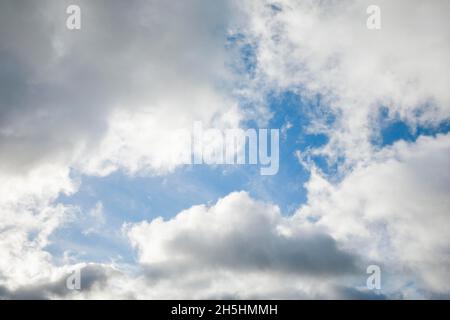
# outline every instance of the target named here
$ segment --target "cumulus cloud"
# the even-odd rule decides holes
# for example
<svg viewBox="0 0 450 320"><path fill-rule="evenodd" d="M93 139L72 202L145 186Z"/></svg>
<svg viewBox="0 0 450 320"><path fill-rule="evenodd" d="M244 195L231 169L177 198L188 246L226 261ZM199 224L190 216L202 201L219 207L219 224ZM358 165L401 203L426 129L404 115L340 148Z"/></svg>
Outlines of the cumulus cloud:
<svg viewBox="0 0 450 320"><path fill-rule="evenodd" d="M176 144L160 143L161 138L170 135L174 129L190 127L195 120L210 124L220 125L222 119L226 124L236 126L240 118L233 100L228 97L226 85L228 74L225 64L225 49L226 25L229 19L229 6L226 2L206 3L196 0L175 4L153 1L135 0L125 5L122 1L75 1L82 9L82 30L72 31L65 28L66 7L74 1L42 1L38 3L27 2L27 11L20 7L25 4L14 1L3 1L1 11L1 29L2 47L0 59L3 70L0 80L3 100L0 104L1 124L0 150L3 156L0 168L8 170L27 170L40 163L60 161L91 174L106 174L119 168L133 172L146 169L154 173L169 171L181 163L174 162L165 164L168 146L175 148ZM229 115L225 120L223 114Z"/></svg>
<svg viewBox="0 0 450 320"><path fill-rule="evenodd" d="M366 26L367 15L366 10L372 1L299 1L281 0L274 4L270 2L248 1L244 3L248 15L242 31L255 48L256 61L254 85L258 96L259 92L291 90L300 94L306 100L311 99L320 101L313 111L316 116L309 130L326 134L330 137L328 145L317 151L333 160L343 157L348 164L366 160L373 150L370 138L379 131L375 120L379 115L380 107L388 108L390 117L402 119L413 127L418 124L433 125L450 118L450 97L448 89L450 85L450 49L447 13L450 9L449 1L376 1L381 10L381 30L369 30ZM333 124L327 123L326 111L336 118Z"/></svg>
<svg viewBox="0 0 450 320"><path fill-rule="evenodd" d="M70 195L77 187L68 176L68 169L55 166L46 166L21 175L0 174L2 182L0 189L1 196L0 201L0 250L2 257L0 261L0 285L12 288L51 277L53 265L51 256L44 248L49 244L48 237L54 230L70 220L74 213L71 207L60 204L55 204L53 200L62 192Z"/></svg>
<svg viewBox="0 0 450 320"><path fill-rule="evenodd" d="M211 206L199 205L183 211L170 220L159 219L126 225L124 229L136 251L141 271L120 270L97 272L99 280L91 281L96 286L87 286L82 291L68 294L62 289L61 268L42 277L42 266L31 260L27 266L39 269L40 277L30 283L29 277L13 286L3 286L3 294L8 297L33 297L39 287L45 298L90 298L98 297L127 298L181 298L185 297L208 298L257 298L267 297L290 298L387 298L441 297L448 294L449 289L445 282L448 263L449 186L448 167L450 135L440 135L436 137L423 137L414 143L400 142L379 152L369 164L356 169L339 183L331 184L315 170L307 185L308 201L293 217L283 216L277 206L257 201L244 192L232 193ZM371 263L379 264L383 272L383 295L365 290L365 267ZM104 265L97 270L112 268ZM14 279L19 279L17 270ZM8 275L2 268L3 276Z"/></svg>
<svg viewBox="0 0 450 320"><path fill-rule="evenodd" d="M26 1L2 1L0 5L0 97L0 177L2 181L0 188L0 250L2 257L0 264L0 284L12 292L23 285L51 278L55 268L52 256L47 250L50 234L69 220L78 209L56 203L59 194L74 194L78 186L71 174L71 170L94 175L104 175L120 168L132 173L142 170L156 174L168 172L181 163L167 160L167 149L177 146L160 140L167 135L169 140L172 130L190 126L195 119L207 124L236 125L240 117L234 101L226 96L226 77L224 44L229 7L226 3L206 3L196 0L174 4L157 1L131 1L126 4L121 1ZM65 26L67 5L76 3L82 9L82 30L69 32Z"/></svg>
<svg viewBox="0 0 450 320"><path fill-rule="evenodd" d="M356 257L340 249L334 239L317 228L293 224L290 218L284 217L276 206L255 201L246 192L235 192L220 200L213 206L196 206L181 212L172 219L165 221L161 218L126 226L126 231L131 242L138 252L139 263L146 267L146 276L157 281L169 281L180 284L171 294L186 296L193 294L202 297L216 294L210 291L212 286L223 295L246 297L261 295L261 286L254 287L254 280L271 282L271 286L281 288L287 277L292 277L294 285L301 285L300 279L313 283L319 279L324 282L329 278L337 278L362 271L358 269ZM195 291L182 287L185 282L195 285ZM281 290L277 295L290 295L289 290ZM246 287L245 291L241 292L242 281Z"/></svg>
<svg viewBox="0 0 450 320"><path fill-rule="evenodd" d="M109 282L113 281L116 285L120 285L120 279L123 274L112 266L101 264L85 263L55 268L53 277L20 286L14 289L10 289L5 286L0 286L0 299L33 300L64 299L105 299L106 297L113 298L133 298L132 294L128 296L125 290L116 290L111 296L109 290L114 290L114 286L111 286ZM78 270L80 277L80 290L72 290L67 287L67 280L74 270Z"/></svg>
<svg viewBox="0 0 450 320"><path fill-rule="evenodd" d="M449 289L445 279L449 264L448 232L450 205L448 198L450 190L448 171L450 155L450 134L433 137L422 137L413 143L399 142L376 153L368 164L360 166L338 183L330 183L315 168L307 184L308 202L291 217L282 216L277 206L253 200L246 192L232 193L212 206L195 206L168 220L160 218L126 226L125 230L138 255L138 262L142 265L144 274L140 277L146 284L137 297L215 297L254 298L258 297L305 298L377 299L388 298L441 298L448 295ZM365 290L365 268L371 264L380 265L382 272L382 293Z"/></svg>
<svg viewBox="0 0 450 320"><path fill-rule="evenodd" d="M399 142L393 146L379 152L369 164L356 169L340 183L332 184L315 171L307 184L308 196L308 203L299 209L295 217L301 221L310 219L319 220L316 224L326 228L328 233L349 251L363 255L370 261L380 264L387 274L397 275L397 280L385 281L394 287L385 289L400 292L407 297L415 297L448 294L450 288L446 279L450 267L448 227L450 223L450 204L449 199L450 187L449 164L450 154L450 134L434 137L422 137L415 143ZM407 286L415 288L409 291Z"/></svg>
<svg viewBox="0 0 450 320"><path fill-rule="evenodd" d="M448 119L450 111L448 1L378 1L382 16L382 30L372 32L365 27L367 1L245 1L208 2L196 0L168 3L161 1L4 1L0 4L0 212L0 298L346 298L447 297L450 291L446 274L450 267L449 250L450 135L422 138L412 143L399 142L390 147L375 148L370 141L379 129L376 122L381 106L411 126L432 126ZM189 129L195 120L219 128L234 127L247 116L266 121L265 94L291 89L305 99L318 100L309 131L326 133L329 143L314 152L346 161L340 182L331 182L313 165L307 186L308 200L291 218L282 214L277 206L253 199L245 192L233 192L215 204L191 207L166 220L160 218L125 225L124 230L136 252L137 266L105 264L57 262L48 250L50 235L80 212L78 208L57 203L58 195L75 193L79 185L70 172L104 176L121 169L131 174L167 174L183 163L171 156L184 146L173 129ZM225 44L229 35L244 35L241 40L254 48L254 64L248 78L236 79L227 66L234 62ZM365 290L365 267L372 263L380 264L383 272L383 295ZM66 6L75 3L82 7L82 30L74 32L65 28ZM64 282L72 268L81 268L82 291L68 291ZM97 223L91 227L102 227L106 217L100 201L85 221ZM239 94L257 105L254 115L239 108ZM335 120L331 125L324 114L330 113Z"/></svg>
<svg viewBox="0 0 450 320"><path fill-rule="evenodd" d="M293 223L292 219L283 216L277 206L257 201L244 192L235 192L220 200L213 206L195 206L180 213L168 221L158 218L151 221L125 225L124 230L137 251L139 268L108 264L67 264L59 266L48 264L49 273L43 275L41 266L34 264L41 277L13 285L3 284L0 288L0 297L11 299L75 299L110 298L140 299L157 298L263 298L269 296L283 298L344 298L349 296L350 287L344 286L344 280L361 281L364 277L364 269L355 255L342 250L335 240L318 227ZM80 270L81 290L67 290L66 279L74 269ZM368 298L383 297L378 294L372 297L369 292L355 288L352 292Z"/></svg>
<svg viewBox="0 0 450 320"><path fill-rule="evenodd" d="M150 222L144 222L130 227L128 234L134 246L138 249L140 263L151 265L165 264L172 265L174 261L189 265L193 263L201 267L223 267L233 269L257 269L312 274L349 272L354 268L354 261L352 257L340 251L332 238L315 230L301 229L293 233L289 228L289 219L282 216L277 207L256 202L244 192L230 194L212 207L196 206L180 213L174 218L168 221L158 218Z"/></svg>

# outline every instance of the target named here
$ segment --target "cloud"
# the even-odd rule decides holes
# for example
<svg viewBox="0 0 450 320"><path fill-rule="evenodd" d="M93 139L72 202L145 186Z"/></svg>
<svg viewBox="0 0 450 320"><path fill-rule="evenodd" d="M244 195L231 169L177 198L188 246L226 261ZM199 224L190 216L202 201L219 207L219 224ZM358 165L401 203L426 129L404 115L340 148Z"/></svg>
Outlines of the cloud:
<svg viewBox="0 0 450 320"><path fill-rule="evenodd" d="M346 163L351 165L369 157L373 151L372 138L380 130L376 122L381 107L388 108L390 117L402 119L414 128L418 124L433 126L450 118L450 73L443 70L450 70L450 46L447 13L450 9L449 1L376 1L381 10L381 30L369 30L366 26L366 8L373 3L369 1L297 1L283 0L277 2L276 6L258 1L247 1L242 5L248 16L240 30L255 49L255 76L252 84L247 86L255 88L256 95L289 90L299 93L304 100L319 101L313 111L314 120L309 129L327 134L330 139L326 146L316 152L335 160L344 157ZM333 124L327 123L327 112L336 118Z"/></svg>
<svg viewBox="0 0 450 320"><path fill-rule="evenodd" d="M313 219L350 252L365 256L367 261L372 261L380 264L386 275L390 275L391 279L384 282L386 293L395 291L400 292L406 297L430 296L449 293L450 289L446 280L449 265L450 240L448 232L450 205L448 195L450 191L450 178L448 170L450 166L450 134L434 137L422 137L415 143L400 142L379 152L369 164L357 168L340 182L335 184L328 182L316 170L307 184L308 196L308 203L300 208L295 217L301 221ZM416 288L409 291L408 286Z"/></svg>
<svg viewBox="0 0 450 320"><path fill-rule="evenodd" d="M70 274L69 269L80 269L80 289L91 295L96 294L107 287L108 280L113 278L120 273L109 266L98 264L82 264L69 267L65 267L55 270L56 276L56 280L46 280L21 286L13 290L11 290L4 286L0 286L0 299L29 300L67 299L72 298L80 298L80 292L75 290L69 290L66 285L67 278Z"/></svg>
<svg viewBox="0 0 450 320"><path fill-rule="evenodd" d="M68 271L69 265L59 269L53 266L53 272L32 282L28 279L13 287L2 285L3 295L11 297L31 297L40 287L47 297L88 298L105 297L122 298L306 298L368 299L434 297L445 297L450 292L445 280L448 267L448 240L449 209L448 194L450 190L448 171L450 155L450 134L433 137L422 137L413 143L399 142L378 152L369 163L356 169L341 181L333 184L326 180L315 170L306 186L308 193L308 202L291 217L283 216L277 206L252 199L246 192L234 192L210 206L204 205L194 206L167 220L160 218L125 225L124 230L137 252L137 261L140 267L135 270L104 265L97 268L116 271L98 271L88 282L96 284L69 295L54 289L63 269ZM365 268L372 263L380 264L382 272L382 292L372 292L364 289L366 277Z"/></svg>
<svg viewBox="0 0 450 320"><path fill-rule="evenodd" d="M206 3L196 0L174 4L136 0L125 4L120 1L46 1L34 2L2 1L0 5L0 97L0 177L2 181L0 188L0 251L3 257L0 262L1 285L11 292L26 285L52 278L57 267L47 248L51 234L71 219L79 209L56 203L60 194L73 194L79 188L72 172L103 176L119 169L132 173L142 171L153 174L166 173L178 166L179 162L167 160L168 150L175 146L162 141L162 137L171 137L172 130L191 126L193 120L201 120L206 124L235 125L241 119L234 101L228 97L226 84L228 73L225 67L224 39L229 10L227 3ZM82 30L70 31L65 28L66 6L76 3L81 7Z"/></svg>
<svg viewBox="0 0 450 320"><path fill-rule="evenodd" d="M75 1L81 7L82 27L80 31L71 31L65 28L66 7L74 1L45 1L27 4L27 10L22 9L23 4L12 1L2 2L0 25L2 42L0 57L3 71L0 77L3 98L0 104L0 151L2 155L0 170L13 171L29 170L42 163L59 162L90 174L107 174L119 168L131 172L142 170L155 174L172 170L181 163L167 161L168 148L178 146L160 142L162 137L170 136L174 129L190 128L195 120L209 124L237 126L240 116L226 84L230 75L226 67L225 45L230 7L225 1L212 4L194 0L175 4L153 1L134 0L125 6L121 1Z"/></svg>
<svg viewBox="0 0 450 320"><path fill-rule="evenodd" d="M289 218L283 217L276 206L255 201L246 192L236 192L230 194L210 207L202 205L193 207L180 213L172 219L165 221L160 217L151 221L128 225L125 229L132 244L137 250L139 263L145 267L147 278L157 283L177 283L177 287L167 295L185 297L194 294L199 297L215 296L219 293L223 295L235 295L239 297L264 296L261 286L254 287L256 280L271 283L270 287L277 288L286 285L287 277L291 278L292 287L301 286L301 281L312 282L333 283L333 279L360 272L357 265L358 258L340 249L334 239L317 228L294 225ZM291 288L276 293L281 296L289 295ZM215 286L217 291L210 290Z"/></svg>
<svg viewBox="0 0 450 320"><path fill-rule="evenodd" d="M159 1L75 1L82 8L82 30L73 32L65 29L65 8L74 1L7 2L0 3L0 157L0 298L8 298L308 298L384 298L447 297L450 291L446 274L449 268L449 183L450 135L422 138L413 143L399 142L390 147L375 148L370 140L380 129L376 121L381 107L388 108L390 117L398 117L411 126L439 124L450 117L449 73L448 1L378 1L382 16L381 31L366 30L366 1L280 1L275 5L259 1L233 2L182 1L176 5ZM79 185L71 173L105 176L118 169L131 174L167 174L183 163L170 157L183 146L173 129L190 129L194 120L219 128L233 127L251 113L240 109L238 98L250 98L255 104L254 120L266 120L265 93L292 90L306 100L319 100L309 131L324 132L330 141L316 152L333 160L345 158L340 182L330 182L313 166L307 186L308 202L291 217L283 216L277 206L255 200L245 192L233 192L213 205L194 206L165 221L161 218L126 225L124 229L137 254L137 265L131 266L57 261L48 250L50 234L73 219L80 209L57 203L58 195L75 193ZM255 50L251 76L239 78L228 69L235 56L225 48L226 38L235 31L242 33ZM365 291L365 265L379 263L383 271L382 294ZM64 286L69 269L82 267L82 291L68 293ZM102 225L104 218L100 201L90 220ZM326 123L328 112L336 119L332 124Z"/></svg>
<svg viewBox="0 0 450 320"><path fill-rule="evenodd" d="M76 184L69 178L68 169L50 165L20 175L14 174L0 174L1 183L0 190L1 197L0 201L0 250L2 257L0 261L0 272L3 276L0 280L0 284L11 288L50 277L52 273L52 256L44 249L49 243L48 236L59 227L70 220L74 213L71 207L53 203L57 196L61 193L71 194L76 188Z"/></svg>
<svg viewBox="0 0 450 320"><path fill-rule="evenodd" d="M124 231L137 251L139 267L122 265L85 263L56 265L49 259L41 259L46 261L47 274L42 272L44 265L31 262L40 275L35 278L26 278L21 282L17 282L17 276L0 286L0 297L10 299L92 299L103 298L141 299L184 298L188 297L203 298L262 298L266 297L291 298L340 298L348 296L342 288L346 279L364 277L364 272L357 257L341 249L333 238L314 226L295 224L290 218L282 216L277 206L253 200L246 192L235 192L220 200L213 206L195 206L183 211L168 221L157 218L151 221L124 225ZM67 290L66 279L74 269L80 269L81 290ZM8 279L11 275L2 269L3 278ZM42 249L38 252L45 253Z"/></svg>

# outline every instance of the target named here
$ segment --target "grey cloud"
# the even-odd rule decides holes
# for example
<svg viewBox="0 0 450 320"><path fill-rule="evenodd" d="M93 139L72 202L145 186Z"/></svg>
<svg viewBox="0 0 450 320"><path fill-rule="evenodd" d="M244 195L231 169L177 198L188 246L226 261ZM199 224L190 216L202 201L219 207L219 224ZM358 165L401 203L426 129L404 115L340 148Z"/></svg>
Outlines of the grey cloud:
<svg viewBox="0 0 450 320"><path fill-rule="evenodd" d="M341 249L333 238L314 226L303 226L296 221L282 216L277 208L254 200L244 192L230 194L212 207L194 207L180 213L174 218L167 221L156 219L149 223L143 222L129 226L128 235L132 243L138 250L139 261L143 267L148 286L160 286L167 282L176 283L181 292L195 292L201 296L231 296L242 297L242 293L235 289L238 284L256 275L265 281L274 281L270 284L284 285L284 289L273 288L272 295L282 297L305 297L309 294L294 286L302 281L311 282L332 283L348 277L365 274L359 257ZM226 278L231 273L234 284L230 284L221 291L209 293L208 289L219 279ZM262 296L269 297L268 292L258 293L249 289L245 297Z"/></svg>
<svg viewBox="0 0 450 320"><path fill-rule="evenodd" d="M92 149L106 132L108 115L116 108L150 108L161 97L179 94L200 87L207 87L224 73L223 43L226 29L228 6L225 2L182 1L176 4L159 1L49 1L7 1L0 2L0 152L1 156L0 169L9 170L27 170L38 163L60 161L70 162L76 153ZM65 28L66 6L76 3L82 7L82 30L70 31Z"/></svg>
<svg viewBox="0 0 450 320"><path fill-rule="evenodd" d="M69 297L75 292L66 288L66 280L69 274L67 274L54 281L44 281L23 286L13 290L9 289L5 286L0 286L0 299L19 300L46 300L54 298L60 299ZM102 288L106 287L108 279L113 278L117 271L112 270L111 268L100 265L91 264L81 268L80 275L81 273L80 281L81 287L80 292L89 292L95 286ZM79 292L76 291L75 294Z"/></svg>
<svg viewBox="0 0 450 320"><path fill-rule="evenodd" d="M359 289L352 287L348 287L340 286L336 288L335 288L337 296L338 299L357 300L385 300L389 298L384 294L378 291L371 290L365 289Z"/></svg>
<svg viewBox="0 0 450 320"><path fill-rule="evenodd" d="M357 260L355 256L343 251L338 248L334 239L323 233L315 233L287 238L276 234L261 223L259 230L241 230L236 226L237 231L233 231L224 238L215 239L197 232L182 232L169 241L166 248L175 255L184 253L189 261L204 267L232 269L247 271L267 271L329 276L349 273L357 271L356 264ZM254 225L259 225L257 220Z"/></svg>

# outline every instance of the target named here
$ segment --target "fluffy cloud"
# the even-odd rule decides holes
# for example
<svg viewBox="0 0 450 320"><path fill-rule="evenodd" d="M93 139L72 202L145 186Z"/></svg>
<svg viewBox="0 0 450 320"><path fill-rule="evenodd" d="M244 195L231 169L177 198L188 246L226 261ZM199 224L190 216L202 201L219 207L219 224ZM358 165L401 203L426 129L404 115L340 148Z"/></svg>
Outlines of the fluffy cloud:
<svg viewBox="0 0 450 320"><path fill-rule="evenodd" d="M450 222L449 184L450 134L433 137L422 137L413 143L399 142L376 153L368 163L360 166L338 183L330 183L315 168L307 184L308 202L291 217L282 216L277 207L253 200L244 192L230 194L212 206L196 206L182 212L172 219L165 221L160 217L152 221L129 225L125 228L133 246L137 249L139 263L144 267L146 284L152 289L151 297L203 297L359 298L435 298L448 296L450 290L446 280L449 263L449 245L448 226ZM371 264L380 265L382 272L382 295L362 290L365 284L365 268ZM178 283L176 288L170 287L174 283Z"/></svg>
<svg viewBox="0 0 450 320"><path fill-rule="evenodd" d="M78 268L83 276L80 279L80 287L87 292L88 292L91 297L106 287L108 279L109 279L118 274L118 272L112 268L104 265L89 264L73 265L72 270L69 268L61 268L55 272L55 275L53 280L46 279L42 281L37 281L14 289L10 289L5 286L0 286L0 298L27 300L41 300L55 298L63 299L64 298L80 298L80 296L76 295L77 291L72 291L67 288L66 283L68 275L76 268Z"/></svg>
<svg viewBox="0 0 450 320"><path fill-rule="evenodd" d="M165 221L160 217L152 221L126 226L127 233L133 245L137 249L139 262L145 267L147 276L157 282L168 282L179 284L167 295L181 297L191 296L204 297L221 295L226 296L246 297L271 295L284 296L296 295L307 296L300 291L313 291L314 284L322 283L331 286L334 280L353 273L364 273L364 269L358 268L356 257L341 250L333 238L313 226L294 225L290 218L282 216L278 207L253 200L246 192L231 193L213 206L196 206L181 212L172 219ZM281 289L289 283L288 289ZM331 292L321 294L330 296Z"/></svg>
<svg viewBox="0 0 450 320"><path fill-rule="evenodd" d="M367 260L380 264L387 275L395 275L398 283L393 279L386 281L386 292L390 290L400 292L406 297L449 295L450 288L446 279L450 267L449 252L450 240L448 229L450 222L450 177L448 169L450 165L450 134L435 137L422 137L415 143L399 142L390 148L380 151L370 164L356 169L338 184L331 184L315 171L307 185L309 203L300 208L295 217L301 221L312 219L319 222L315 223L323 227L347 250L365 256ZM409 292L407 287L413 288Z"/></svg>
<svg viewBox="0 0 450 320"><path fill-rule="evenodd" d="M385 296L364 290L366 265L376 263L382 267L382 293L391 298L440 297L448 295L449 289L445 280L449 266L448 255L449 194L450 189L448 171L450 155L450 135L440 135L436 137L423 137L414 143L399 142L375 155L370 164L359 167L338 183L332 184L315 171L307 185L308 201L297 213L290 217L283 216L277 206L257 201L244 192L232 193L211 206L194 206L165 221L161 218L127 225L123 228L137 252L140 271L104 265L92 265L81 273L92 279L81 292L67 292L61 279L68 274L69 266L54 269L52 273L42 276L42 265L30 260L29 267L38 268L41 276L32 281L28 277L14 286L3 286L3 294L8 297L31 297L42 289L42 298L91 298L107 296L113 298L225 298L260 298L267 297L292 298L381 298ZM20 279L16 273L14 280Z"/></svg>
<svg viewBox="0 0 450 320"><path fill-rule="evenodd" d="M126 5L119 1L75 1L81 7L82 27L80 31L71 31L65 28L66 7L74 1L42 1L38 3L29 2L25 11L17 1L6 1L1 4L0 23L2 46L0 57L3 71L0 76L2 99L0 106L0 151L3 155L0 170L28 170L41 163L60 161L91 174L106 174L119 168L132 172L144 170L154 173L167 172L181 163L174 161L166 163L168 148L176 148L177 144L168 144L173 129L191 128L193 121L203 121L205 125L237 125L241 117L226 85L229 74L226 67L225 43L227 33L226 26L229 22L229 4L222 2L213 4L195 0L174 4L135 0ZM161 142L161 137L169 136L166 143Z"/></svg>
<svg viewBox="0 0 450 320"><path fill-rule="evenodd" d="M125 225L124 229L133 246L137 249L139 268L109 264L68 264L56 266L47 261L48 273L42 273L42 265L30 260L33 268L37 268L40 278L25 277L25 281L14 285L3 283L0 287L0 297L18 299L75 299L110 298L139 299L158 298L262 298L266 297L291 298L382 298L383 296L347 286L349 280L363 288L366 270L361 267L359 258L341 249L335 240L324 232L322 228L305 224L298 224L289 217L284 217L276 206L254 200L246 192L235 192L220 200L213 206L195 206L180 213L168 221L158 218L151 221ZM66 286L67 278L74 269L80 269L81 291L69 291Z"/></svg>
<svg viewBox="0 0 450 320"><path fill-rule="evenodd" d="M77 185L70 175L71 170L102 176L120 168L132 173L142 170L158 174L172 170L181 163L167 160L168 149L177 146L160 140L167 135L170 140L172 130L191 126L195 119L205 124L236 125L240 117L234 101L227 96L224 40L229 9L226 3L206 3L196 0L174 4L136 0L125 4L121 1L49 1L2 1L0 5L0 97L0 177L2 181L0 188L0 250L2 257L0 264L0 283L10 295L23 285L37 283L44 279L52 282L58 272L51 255L46 249L50 234L68 220L77 209L55 203L61 193L71 194L77 190ZM75 3L80 5L82 14L82 30L69 32L65 26L67 5Z"/></svg>
<svg viewBox="0 0 450 320"><path fill-rule="evenodd" d="M367 15L366 10L372 1L299 1L281 0L274 5L267 1L264 6L258 1L248 1L244 3L248 16L242 31L255 48L256 62L254 85L258 93L264 86L268 91L291 90L298 92L304 99L319 99L314 111L315 120L309 129L326 133L331 141L319 152L335 159L343 155L347 163L352 164L370 157L373 150L371 143L372 136L379 131L376 122L381 105L388 108L390 117L399 117L413 126L420 124L433 125L450 117L450 67L449 63L450 49L447 13L450 9L450 4L447 0L427 2L418 1L376 1L381 10L381 30L369 30L366 26ZM337 119L332 125L326 122L328 112Z"/></svg>
<svg viewBox="0 0 450 320"><path fill-rule="evenodd" d="M19 286L50 278L53 276L53 265L52 256L44 249L48 244L48 237L55 229L71 219L74 213L72 208L59 204L54 204L54 200L62 192L69 194L75 190L76 186L68 176L68 169L49 165L21 175L15 174L11 175L1 174L0 199L0 250L2 258L0 262L0 285L13 289Z"/></svg>
<svg viewBox="0 0 450 320"><path fill-rule="evenodd" d="M449 269L449 183L450 135L418 139L414 144L401 142L378 151L370 142L379 129L376 122L381 105L388 108L390 117L399 117L410 125L435 125L450 117L449 81L448 1L377 1L382 10L382 30L373 32L365 28L367 1L333 1L225 2L185 1L176 4L138 0L128 2L114 1L75 1L82 9L82 31L70 32L65 27L65 8L74 1L2 1L0 5L0 155L0 298L9 298L337 298L379 298L384 296L365 291L365 267L372 262L382 265L384 293L389 297L445 297L450 293L446 274ZM225 44L229 23L255 48L255 61L249 83L236 82L259 107L268 91L294 90L306 99L320 98L310 130L325 132L330 139L325 147L316 151L335 159L343 156L348 165L340 182L331 183L314 168L307 186L308 202L292 217L283 216L277 206L257 201L244 192L232 193L211 206L194 206L165 221L161 218L127 225L124 229L137 254L137 267L84 263L73 265L71 261L56 262L47 249L50 234L72 219L78 209L56 203L59 194L73 194L78 185L71 177L71 169L90 175L106 175L118 169L133 173L166 174L182 163L170 156L183 146L172 129L189 129L195 119L219 128L236 126L244 116L237 103L230 82L237 81L225 66L230 63ZM67 292L64 281L72 268L82 268L82 292ZM104 223L100 202L92 218ZM336 119L333 124L325 123L329 112ZM254 116L267 116L263 107Z"/></svg>

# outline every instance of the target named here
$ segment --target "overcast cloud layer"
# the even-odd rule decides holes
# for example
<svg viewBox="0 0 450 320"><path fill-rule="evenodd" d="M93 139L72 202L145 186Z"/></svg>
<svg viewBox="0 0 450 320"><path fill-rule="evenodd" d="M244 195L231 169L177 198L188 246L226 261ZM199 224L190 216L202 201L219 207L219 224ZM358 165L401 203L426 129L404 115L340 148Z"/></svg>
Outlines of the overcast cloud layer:
<svg viewBox="0 0 450 320"><path fill-rule="evenodd" d="M174 1L0 1L0 216L0 299L174 298L340 298L344 299L449 298L450 290L447 273L450 269L450 132L421 136L420 127L433 132L450 119L450 29L448 23L449 2L445 0L421 1L376 1L382 10L382 30L374 31L366 29L366 7L373 2L359 1ZM194 121L201 121L205 127L232 128L250 122L267 126L280 110L270 110L270 96L290 92L301 98L301 119L308 118L307 133L327 136L326 143L297 150L295 166L302 167L309 175L304 187L306 201L290 215L272 201L259 199L241 188L200 205L189 206L169 218L162 212L138 222L129 218L135 207L124 213L116 237L128 247L134 258L132 262L80 259L67 250L60 256L50 250L55 232L84 223L86 235L106 227L110 218L100 199L89 212L60 200L62 196L76 196L87 177L107 177L119 172L132 178L165 177L185 168L180 160L171 156L184 148L175 130L191 128ZM382 138L383 121L402 121L418 137L386 145L378 143ZM72 31L65 29L66 7L74 2L82 8L82 30ZM366 289L366 267L372 264L380 265L383 275L383 289L373 291ZM81 269L82 291L67 290L66 277L76 268ZM284 123L285 130L298 123ZM320 156L326 167L315 161Z"/></svg>

